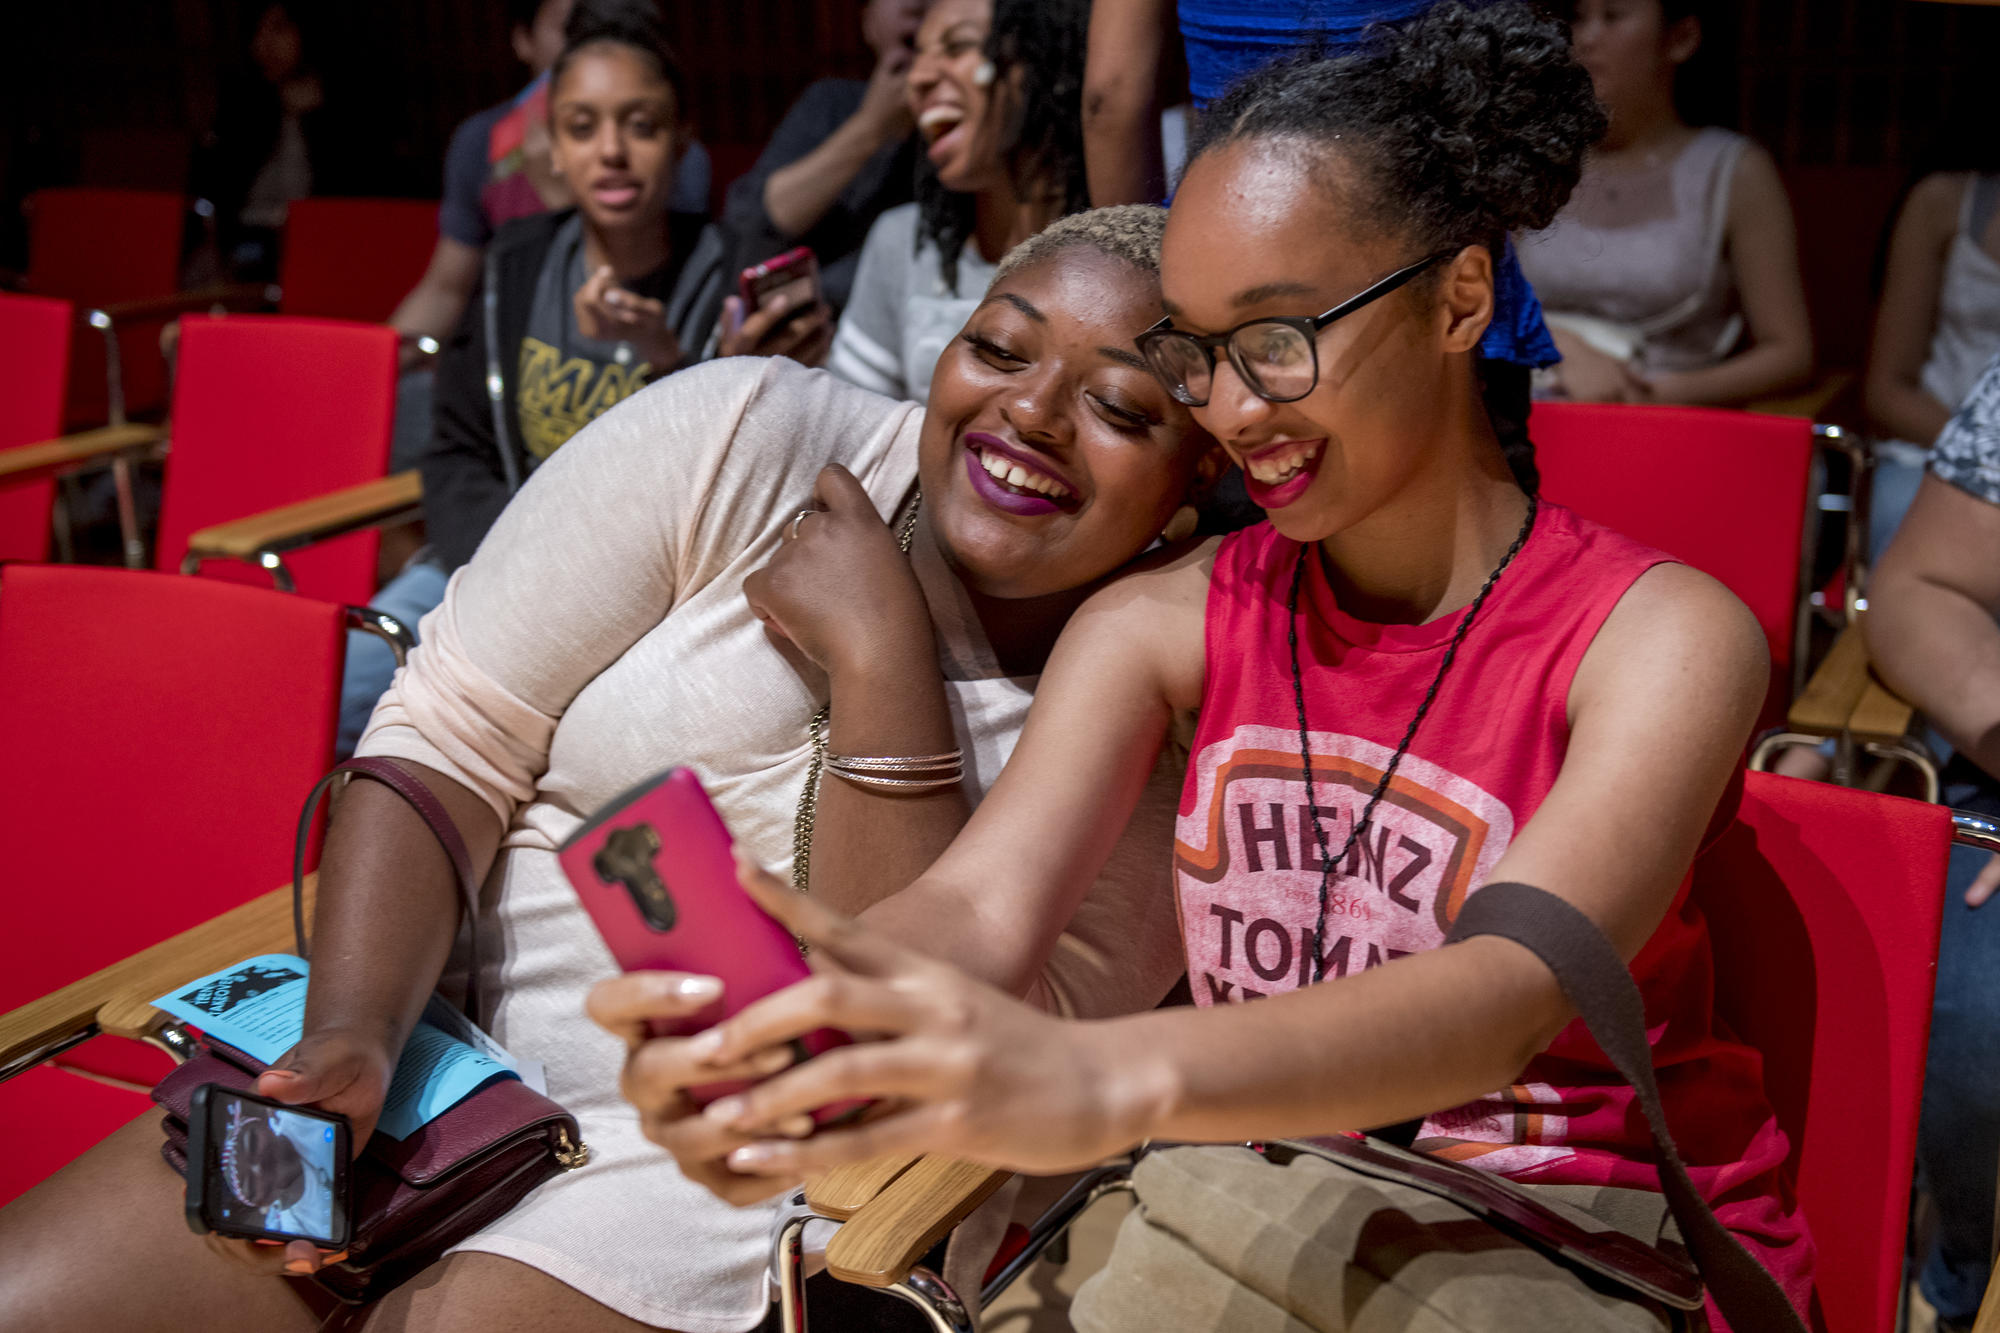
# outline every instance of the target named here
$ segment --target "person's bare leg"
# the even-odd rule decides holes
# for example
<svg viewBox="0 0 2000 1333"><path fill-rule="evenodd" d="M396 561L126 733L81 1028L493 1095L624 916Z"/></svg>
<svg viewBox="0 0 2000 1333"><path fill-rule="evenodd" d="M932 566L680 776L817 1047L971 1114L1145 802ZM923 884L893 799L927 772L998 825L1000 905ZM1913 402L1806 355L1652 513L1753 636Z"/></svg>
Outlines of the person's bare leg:
<svg viewBox="0 0 2000 1333"><path fill-rule="evenodd" d="M450 1255L390 1294L373 1308L364 1333L660 1333L652 1326L629 1319L532 1267L498 1256L474 1252Z"/></svg>
<svg viewBox="0 0 2000 1333"><path fill-rule="evenodd" d="M294 1329L309 1333L320 1323L290 1280L256 1274L215 1253L185 1222L183 1181L160 1157L162 1134L157 1113L140 1117L0 1211L0 1333L66 1333L70 1330L116 1329L123 1333L180 1333L195 1327L210 1333L282 1333Z"/></svg>

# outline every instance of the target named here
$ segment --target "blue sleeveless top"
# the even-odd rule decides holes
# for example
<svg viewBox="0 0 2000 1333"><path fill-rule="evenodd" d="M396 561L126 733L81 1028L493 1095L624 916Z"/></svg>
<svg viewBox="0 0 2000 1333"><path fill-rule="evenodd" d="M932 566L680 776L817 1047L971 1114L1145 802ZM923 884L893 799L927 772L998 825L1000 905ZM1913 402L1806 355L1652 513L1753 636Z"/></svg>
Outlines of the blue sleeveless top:
<svg viewBox="0 0 2000 1333"><path fill-rule="evenodd" d="M1432 0L1178 0L1179 25L1186 51L1191 90L1197 106L1207 106L1239 78L1290 52L1314 46L1335 57L1359 42L1370 24L1407 21L1428 7ZM1518 265L1510 239L1495 268L1495 315L1482 340L1481 353L1488 358L1536 368L1551 365L1560 359L1544 322L1540 303Z"/></svg>

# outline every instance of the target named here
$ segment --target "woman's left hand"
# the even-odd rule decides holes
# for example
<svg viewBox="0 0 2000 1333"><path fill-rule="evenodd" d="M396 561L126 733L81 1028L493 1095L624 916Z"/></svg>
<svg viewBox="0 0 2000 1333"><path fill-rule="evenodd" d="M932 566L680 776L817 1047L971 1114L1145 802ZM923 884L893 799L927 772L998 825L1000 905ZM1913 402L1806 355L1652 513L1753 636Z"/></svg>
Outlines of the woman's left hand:
<svg viewBox="0 0 2000 1333"><path fill-rule="evenodd" d="M1012 1170L1049 1174L1092 1166L1144 1139L1170 1094L1170 1082L1138 1043L1117 1041L1116 1025L1059 1020L829 911L752 864L739 864L741 883L774 918L811 944L815 976L768 997L686 1044L689 1058L731 1069L821 1027L841 1029L856 1039L705 1108L699 1125L655 1136L703 1181L724 1164L734 1178L761 1177L776 1191L840 1165L890 1154L944 1153ZM793 1139L783 1131L817 1108L851 1099L875 1103L861 1122ZM681 1096L678 1087L653 1088L643 1074L644 1047L629 1062L623 1088L649 1125L659 1122L658 1106Z"/></svg>
<svg viewBox="0 0 2000 1333"><path fill-rule="evenodd" d="M901 672L909 661L928 662L934 658L932 625L922 590L890 527L882 521L863 486L842 466L830 463L817 475L812 507L788 519L782 545L769 562L744 580L744 594L757 618L832 675L880 664Z"/></svg>
<svg viewBox="0 0 2000 1333"><path fill-rule="evenodd" d="M594 340L629 343L637 357L657 375L677 369L684 357L677 337L667 324L663 302L639 295L619 286L609 265L598 268L574 294L573 305L579 333Z"/></svg>

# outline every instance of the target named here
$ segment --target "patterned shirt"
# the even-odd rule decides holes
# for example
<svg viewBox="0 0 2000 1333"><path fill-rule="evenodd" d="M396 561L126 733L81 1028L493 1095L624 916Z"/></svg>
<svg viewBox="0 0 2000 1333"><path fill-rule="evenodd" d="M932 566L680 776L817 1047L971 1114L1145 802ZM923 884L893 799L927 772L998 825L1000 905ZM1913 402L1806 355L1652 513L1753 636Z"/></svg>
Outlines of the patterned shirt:
<svg viewBox="0 0 2000 1333"><path fill-rule="evenodd" d="M2000 505L2000 356L1985 368L1973 389L1937 439L1931 451L1930 472L1935 477L1990 504Z"/></svg>

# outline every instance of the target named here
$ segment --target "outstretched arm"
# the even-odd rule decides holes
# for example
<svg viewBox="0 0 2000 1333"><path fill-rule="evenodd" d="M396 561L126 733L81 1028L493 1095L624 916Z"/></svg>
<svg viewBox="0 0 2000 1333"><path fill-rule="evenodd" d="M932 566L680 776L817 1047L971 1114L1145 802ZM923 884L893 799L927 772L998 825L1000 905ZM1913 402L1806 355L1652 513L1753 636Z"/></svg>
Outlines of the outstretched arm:
<svg viewBox="0 0 2000 1333"><path fill-rule="evenodd" d="M906 995L952 1003L924 979L933 976L970 988L1037 1022L1054 1022L1016 998L1030 989L1079 901L1103 868L1143 790L1172 711L1198 702L1202 667L1201 621L1207 578L1206 549L1107 586L1071 618L1044 674L1025 730L1010 761L957 840L929 872L842 929L875 941L917 970ZM599 984L589 998L591 1016L632 1048L621 1091L639 1107L647 1135L674 1152L684 1171L726 1199L742 1203L772 1193L773 1182L729 1171L720 1159L753 1139L696 1113L682 1089L714 1080L713 1056L700 1055L695 1040L646 1039L647 1020L701 1009L713 995L681 988L700 979L657 973L631 973ZM782 890L761 895L768 911L790 922L793 908L807 914L799 922L847 921L818 903ZM828 966L844 946L830 938L813 955L816 966Z"/></svg>
<svg viewBox="0 0 2000 1333"><path fill-rule="evenodd" d="M1573 1017L1551 973L1513 942L1485 936L1251 1005L1162 1011L1101 1023L1066 1023L1041 1016L989 987L890 942L864 923L839 923L811 904L770 900L795 928L822 942L823 972L754 1006L689 1045L695 1058L729 1062L824 1023L887 1038L824 1054L708 1111L700 1131L669 1143L678 1152L727 1154L736 1189L747 1172L776 1185L879 1153L941 1151L1001 1166L1042 1172L1077 1166L1149 1137L1217 1141L1319 1134L1395 1122L1470 1101L1506 1084ZM1767 674L1764 642L1752 617L1719 584L1681 566L1660 566L1638 581L1600 631L1571 688L1572 743L1554 789L1494 868L1493 879L1531 882L1570 901L1604 929L1624 957L1634 957L1669 908L1754 722ZM853 1096L888 1099L894 1109L856 1128L822 1131L803 1143L774 1138L769 1128L818 1105ZM643 1047L628 1071L628 1087L643 1089L654 1069Z"/></svg>
<svg viewBox="0 0 2000 1333"><path fill-rule="evenodd" d="M1027 993L1083 896L1104 869L1146 786L1174 710L1198 705L1202 678L1202 622L1211 545L1180 557L1168 566L1135 574L1099 592L1074 615L1054 650L1014 755L961 834L924 876L863 914L868 926L1015 995Z"/></svg>

